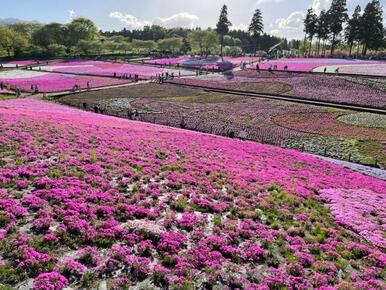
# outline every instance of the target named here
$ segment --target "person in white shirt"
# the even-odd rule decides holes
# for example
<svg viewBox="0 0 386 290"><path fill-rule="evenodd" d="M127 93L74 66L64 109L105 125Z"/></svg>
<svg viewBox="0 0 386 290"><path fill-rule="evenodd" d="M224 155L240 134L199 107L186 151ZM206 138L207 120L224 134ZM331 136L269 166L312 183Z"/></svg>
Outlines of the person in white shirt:
<svg viewBox="0 0 386 290"><path fill-rule="evenodd" d="M246 140L247 136L248 135L246 130L245 129L244 127L239 133L239 139L244 140Z"/></svg>

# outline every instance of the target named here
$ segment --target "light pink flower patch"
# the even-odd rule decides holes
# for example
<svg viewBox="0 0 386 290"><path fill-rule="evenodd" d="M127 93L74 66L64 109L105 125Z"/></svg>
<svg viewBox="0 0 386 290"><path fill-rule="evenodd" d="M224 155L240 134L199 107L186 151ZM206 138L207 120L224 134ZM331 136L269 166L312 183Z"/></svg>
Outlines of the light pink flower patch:
<svg viewBox="0 0 386 290"><path fill-rule="evenodd" d="M277 66L277 70L284 70L285 66L287 66L289 71L293 71L308 72L320 67L336 66L341 67L339 66L352 65L361 65L362 68L364 68L369 64L373 64L382 63L382 62L362 60L351 60L330 58L283 58L281 59L268 61L260 64L259 63L260 69L268 69L271 67ZM254 65L250 68L255 68L256 66Z"/></svg>
<svg viewBox="0 0 386 290"><path fill-rule="evenodd" d="M385 196L367 189L323 189L321 197L331 204L331 210L334 217L339 224L350 227L368 241L382 248L386 248L386 240L385 236L386 228L386 203Z"/></svg>

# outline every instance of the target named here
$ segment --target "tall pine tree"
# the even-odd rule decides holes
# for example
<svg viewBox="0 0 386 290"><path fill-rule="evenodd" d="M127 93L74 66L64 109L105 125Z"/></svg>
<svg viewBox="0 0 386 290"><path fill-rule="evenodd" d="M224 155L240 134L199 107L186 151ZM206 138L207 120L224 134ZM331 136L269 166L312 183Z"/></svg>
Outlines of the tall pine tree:
<svg viewBox="0 0 386 290"><path fill-rule="evenodd" d="M220 16L216 28L217 33L220 35L220 56L223 57L223 53L224 37L229 31L229 27L231 24L231 23L228 18L228 14L227 7L228 6L224 5L221 10Z"/></svg>
<svg viewBox="0 0 386 290"><path fill-rule="evenodd" d="M328 15L328 24L330 33L332 33L331 50L331 56L332 54L333 56L336 43L336 38L338 35L343 29L343 23L347 21L348 17L346 4L346 0L333 0L331 4L331 6L327 13Z"/></svg>
<svg viewBox="0 0 386 290"><path fill-rule="evenodd" d="M311 8L307 10L307 14L305 19L304 22L305 42L304 40L305 44L306 42L307 35L309 37L310 41L310 45L308 54L310 55L312 46L312 41L314 36L316 32L318 18L313 9Z"/></svg>
<svg viewBox="0 0 386 290"><path fill-rule="evenodd" d="M361 28L361 37L363 45L363 49L362 54L366 55L368 49L374 49L376 50L383 46L384 33L383 22L382 24L383 18L383 11L381 6L379 0L372 0L372 2L368 3L366 7L362 19Z"/></svg>
<svg viewBox="0 0 386 290"><path fill-rule="evenodd" d="M361 22L362 21L361 14L361 7L358 5L355 9L355 10L352 16L348 21L347 25L345 29L345 36L346 40L350 47L349 56L353 55L352 54L352 50L354 43L355 42L360 40Z"/></svg>
<svg viewBox="0 0 386 290"><path fill-rule="evenodd" d="M254 14L250 25L248 31L255 40L255 51L258 50L260 50L260 46L259 39L261 34L263 33L264 27L262 14L260 9L256 9Z"/></svg>

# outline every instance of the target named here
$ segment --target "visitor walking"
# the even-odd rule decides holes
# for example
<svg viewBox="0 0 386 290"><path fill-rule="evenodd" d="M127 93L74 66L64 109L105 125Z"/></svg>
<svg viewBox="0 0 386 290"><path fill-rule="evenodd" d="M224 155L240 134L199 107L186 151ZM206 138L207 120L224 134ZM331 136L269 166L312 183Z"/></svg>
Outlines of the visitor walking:
<svg viewBox="0 0 386 290"><path fill-rule="evenodd" d="M246 132L245 128L241 128L243 129L239 132L239 139L244 140L242 141L246 140L247 136L247 130Z"/></svg>
<svg viewBox="0 0 386 290"><path fill-rule="evenodd" d="M187 125L186 120L185 122L185 117L182 117L180 124L180 128L185 129Z"/></svg>
<svg viewBox="0 0 386 290"><path fill-rule="evenodd" d="M133 118L133 112L131 108L129 108L127 114L128 117L131 121Z"/></svg>

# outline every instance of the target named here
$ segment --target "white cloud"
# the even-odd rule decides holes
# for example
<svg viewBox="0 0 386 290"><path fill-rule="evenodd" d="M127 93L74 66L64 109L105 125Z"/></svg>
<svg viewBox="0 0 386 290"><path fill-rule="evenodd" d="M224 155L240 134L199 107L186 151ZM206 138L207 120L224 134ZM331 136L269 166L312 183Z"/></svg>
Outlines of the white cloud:
<svg viewBox="0 0 386 290"><path fill-rule="evenodd" d="M274 25L270 25L271 29L270 33L279 36L290 38L301 38L302 36L304 23L305 13L301 11L295 11L290 14L287 18L278 18L275 23Z"/></svg>
<svg viewBox="0 0 386 290"><path fill-rule="evenodd" d="M198 16L189 13L183 12L184 13L179 13L166 18L159 18L159 17L153 20L153 24L162 26L168 28L178 27L189 28L193 28L198 25L199 20L200 20Z"/></svg>
<svg viewBox="0 0 386 290"><path fill-rule="evenodd" d="M327 10L329 7L331 3L331 0L313 0L312 7L316 12L318 15L323 9Z"/></svg>
<svg viewBox="0 0 386 290"><path fill-rule="evenodd" d="M123 14L120 12L116 12L111 12L109 16L112 18L118 19L121 22L125 24L125 26L126 26L131 29L141 29L145 26L153 24L152 23L148 21L140 21L139 19L132 15L128 14Z"/></svg>
<svg viewBox="0 0 386 290"><path fill-rule="evenodd" d="M71 21L77 17L76 12L74 10L70 10L68 11L69 15L69 21Z"/></svg>
<svg viewBox="0 0 386 290"><path fill-rule="evenodd" d="M141 20L134 16L129 14L125 14L115 11L117 12L111 12L109 16L118 20L125 24L126 27L130 29L140 29L145 26L149 26L153 24L162 26L168 28L178 27L189 28L193 28L198 25L199 20L200 20L198 16L185 12L176 14L169 17L165 18L158 17L151 21Z"/></svg>

